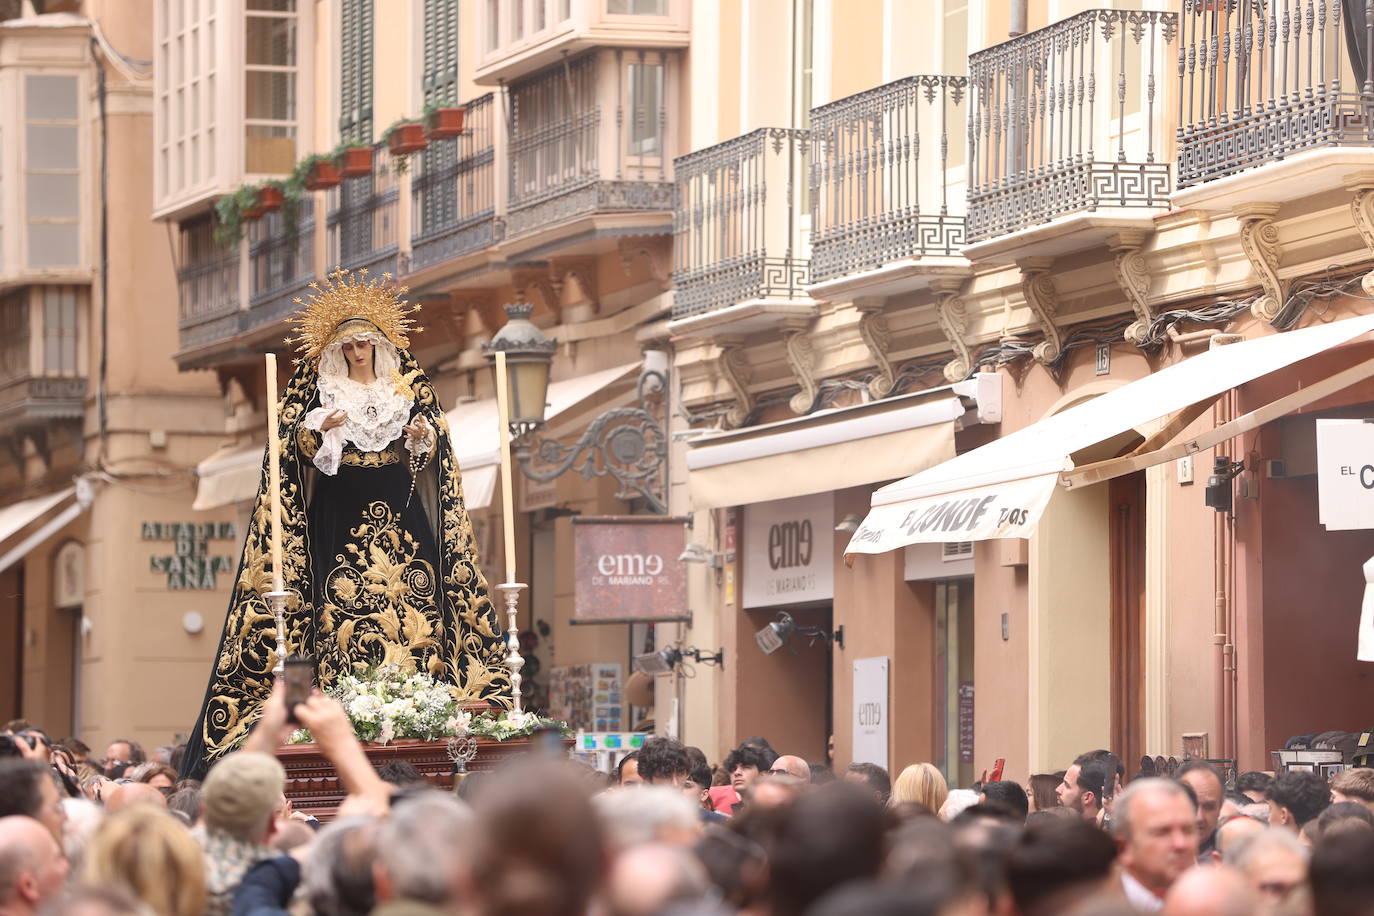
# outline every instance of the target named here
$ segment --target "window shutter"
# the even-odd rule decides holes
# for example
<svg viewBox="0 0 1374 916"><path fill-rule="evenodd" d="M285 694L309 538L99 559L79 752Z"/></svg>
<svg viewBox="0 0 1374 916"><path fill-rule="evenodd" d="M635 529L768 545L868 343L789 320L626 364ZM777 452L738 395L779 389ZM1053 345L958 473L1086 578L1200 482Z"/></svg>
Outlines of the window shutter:
<svg viewBox="0 0 1374 916"><path fill-rule="evenodd" d="M454 104L458 103L458 0L425 0L424 41L424 58L422 80L422 89L426 104Z"/></svg>
<svg viewBox="0 0 1374 916"><path fill-rule="evenodd" d="M344 0L341 11L340 72L340 140L371 143L373 134L372 108L373 98L374 0Z"/></svg>

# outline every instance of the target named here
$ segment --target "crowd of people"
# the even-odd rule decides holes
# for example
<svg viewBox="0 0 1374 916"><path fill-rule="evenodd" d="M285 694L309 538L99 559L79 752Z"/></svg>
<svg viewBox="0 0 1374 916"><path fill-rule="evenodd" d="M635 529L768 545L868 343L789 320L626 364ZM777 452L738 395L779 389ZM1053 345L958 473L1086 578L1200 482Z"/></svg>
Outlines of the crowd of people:
<svg viewBox="0 0 1374 916"><path fill-rule="evenodd" d="M177 747L160 747L149 757L134 740L113 741L100 759L74 738L57 742L27 722L11 722L0 737L0 916L284 916L288 913L324 916L622 916L748 914L763 916L895 916L909 914L1224 914L1374 915L1374 769L1346 769L1329 782L1312 772L1244 773L1229 782L1205 760L1130 774L1109 751L1087 751L1060 773L950 788L938 767L916 762L894 776L873 763L854 763L838 773L749 738L714 768L700 751L660 736L622 759L610 775L543 748L458 780L452 792L432 788L406 763L373 769L338 703L317 693L293 710L335 768L347 795L329 824L291 809L275 750L292 728L279 690L242 748L216 762L202 784L177 778Z"/></svg>

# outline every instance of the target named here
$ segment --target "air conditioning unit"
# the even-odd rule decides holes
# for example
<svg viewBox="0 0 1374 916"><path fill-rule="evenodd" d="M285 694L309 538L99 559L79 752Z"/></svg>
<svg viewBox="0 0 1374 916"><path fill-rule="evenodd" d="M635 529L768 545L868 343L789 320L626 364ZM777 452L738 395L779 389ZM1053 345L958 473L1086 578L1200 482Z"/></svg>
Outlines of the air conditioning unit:
<svg viewBox="0 0 1374 916"><path fill-rule="evenodd" d="M973 542L944 542L942 546L941 560L945 562L954 562L973 558Z"/></svg>

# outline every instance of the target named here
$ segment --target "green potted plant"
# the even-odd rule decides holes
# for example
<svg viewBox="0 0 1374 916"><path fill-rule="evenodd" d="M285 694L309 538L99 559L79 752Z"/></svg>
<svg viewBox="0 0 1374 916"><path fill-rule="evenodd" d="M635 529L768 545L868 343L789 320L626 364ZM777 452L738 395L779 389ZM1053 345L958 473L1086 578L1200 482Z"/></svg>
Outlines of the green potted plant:
<svg viewBox="0 0 1374 916"><path fill-rule="evenodd" d="M283 182L276 180L268 180L257 187L257 208L263 213L271 213L280 210L283 204L285 188Z"/></svg>
<svg viewBox="0 0 1374 916"><path fill-rule="evenodd" d="M290 182L309 191L327 190L338 185L341 180L340 170L333 156L326 154L315 153L307 156L298 163L293 171Z"/></svg>
<svg viewBox="0 0 1374 916"><path fill-rule="evenodd" d="M466 106L443 106L430 103L425 106L423 113L425 125L427 129L427 136L430 140L453 139L464 133Z"/></svg>
<svg viewBox="0 0 1374 916"><path fill-rule="evenodd" d="M337 163L341 178L355 178L366 177L372 173L373 165L373 149L371 145L353 142L345 142L335 149L333 157Z"/></svg>
<svg viewBox="0 0 1374 916"><path fill-rule="evenodd" d="M226 247L236 246L244 235L244 223L261 217L262 211L258 209L258 188L244 185L217 200L214 206L215 218L214 240L219 245Z"/></svg>

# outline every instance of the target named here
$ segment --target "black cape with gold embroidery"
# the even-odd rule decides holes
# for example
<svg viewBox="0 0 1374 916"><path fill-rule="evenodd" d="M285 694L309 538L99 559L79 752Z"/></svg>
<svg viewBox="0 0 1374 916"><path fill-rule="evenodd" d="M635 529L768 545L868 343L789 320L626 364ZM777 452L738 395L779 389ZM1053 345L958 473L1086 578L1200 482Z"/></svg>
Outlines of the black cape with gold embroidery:
<svg viewBox="0 0 1374 916"><path fill-rule="evenodd" d="M463 500L460 478L446 420L431 385L408 350L398 349L402 376L414 392L414 415L424 415L436 432L437 446L411 497L408 454L400 437L379 452L360 452L349 444L335 479L318 473L311 461L320 437L301 422L319 402L316 359L301 359L281 401L277 434L282 446L283 567L286 590L293 592L286 615L287 651L316 659L318 685L327 689L338 676L369 665L392 662L414 666L458 687L462 696L509 705L510 688L498 618L477 563L473 531ZM244 739L271 687L276 656L276 622L262 594L270 590L270 513L265 454L263 474L207 692L182 765L183 777L200 778L211 763Z"/></svg>

